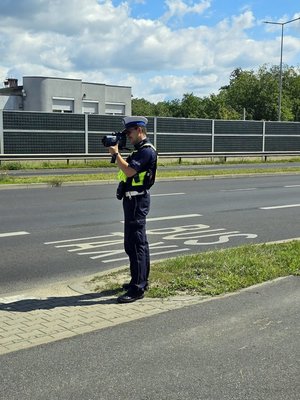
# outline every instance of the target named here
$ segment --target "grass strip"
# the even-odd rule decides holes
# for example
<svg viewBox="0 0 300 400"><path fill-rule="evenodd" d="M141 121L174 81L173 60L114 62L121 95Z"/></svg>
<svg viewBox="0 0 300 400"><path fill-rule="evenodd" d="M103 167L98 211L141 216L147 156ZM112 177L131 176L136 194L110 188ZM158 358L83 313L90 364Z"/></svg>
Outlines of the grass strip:
<svg viewBox="0 0 300 400"><path fill-rule="evenodd" d="M23 177L17 177L11 176L7 174L0 173L0 184L36 184L43 183L48 184L54 186L59 186L66 182L82 182L97 181L112 180L116 180L116 173L106 173L92 174L58 175L47 175L43 176Z"/></svg>
<svg viewBox="0 0 300 400"><path fill-rule="evenodd" d="M242 246L177 257L154 263L151 268L150 281L150 289L146 293L146 297L161 298L178 295L193 295L214 296L232 292L280 277L291 275L300 275L300 241L295 240L286 243L242 245ZM91 282L95 285L95 291L110 290L117 290L124 281L124 270L101 277L95 277Z"/></svg>
<svg viewBox="0 0 300 400"><path fill-rule="evenodd" d="M81 169L88 168L107 168L112 166L109 161L101 160L72 161L72 160L68 162L64 161L5 161L1 161L0 170L24 170L47 169L62 169L83 168Z"/></svg>
<svg viewBox="0 0 300 400"><path fill-rule="evenodd" d="M116 173L83 174L65 175L50 175L26 177L18 177L12 176L5 172L0 173L0 184L29 184L44 183L56 186L58 186L66 182L86 182L93 181L116 180ZM276 167L272 168L242 169L228 169L206 170L193 169L187 170L158 170L157 175L158 178L174 178L195 177L218 176L250 174L293 173L300 173L300 167Z"/></svg>
<svg viewBox="0 0 300 400"><path fill-rule="evenodd" d="M224 157L218 157L210 157L191 160L189 159L176 158L172 159L159 159L158 164L160 166L186 166L217 165L254 164L258 163L271 164L275 162L284 164L285 163L300 162L300 157L295 157L287 156L283 158L271 157L267 160L262 160L262 157L252 158L246 157L236 158ZM79 160L57 161L50 160L42 161L38 160L26 161L9 161L3 160L0 165L0 170L4 171L7 170L53 169L92 168L111 168L112 164L107 160Z"/></svg>

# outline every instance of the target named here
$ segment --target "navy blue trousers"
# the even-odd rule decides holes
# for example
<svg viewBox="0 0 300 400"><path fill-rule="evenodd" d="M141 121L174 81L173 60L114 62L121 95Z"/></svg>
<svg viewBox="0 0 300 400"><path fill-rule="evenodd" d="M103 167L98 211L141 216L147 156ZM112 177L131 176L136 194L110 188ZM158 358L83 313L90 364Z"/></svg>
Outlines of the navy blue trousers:
<svg viewBox="0 0 300 400"><path fill-rule="evenodd" d="M150 193L146 193L143 195L123 198L123 205L125 225L124 234L124 245L125 251L129 257L131 278L130 284L139 289L144 290L146 284L148 280L150 269L149 244L148 243L146 233L146 216L148 215L150 208Z"/></svg>

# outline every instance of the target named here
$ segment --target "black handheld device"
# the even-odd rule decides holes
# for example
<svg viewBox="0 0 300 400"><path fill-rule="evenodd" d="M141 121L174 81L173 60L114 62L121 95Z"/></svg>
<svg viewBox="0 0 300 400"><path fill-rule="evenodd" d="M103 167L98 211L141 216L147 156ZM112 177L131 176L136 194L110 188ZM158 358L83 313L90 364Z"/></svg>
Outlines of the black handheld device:
<svg viewBox="0 0 300 400"><path fill-rule="evenodd" d="M117 144L119 145L119 149L122 150L122 149L126 149L126 132L125 130L121 132L115 132L110 135L103 136L102 143L105 147L109 147L114 146ZM116 159L116 155L113 155L111 159L111 163L115 163Z"/></svg>

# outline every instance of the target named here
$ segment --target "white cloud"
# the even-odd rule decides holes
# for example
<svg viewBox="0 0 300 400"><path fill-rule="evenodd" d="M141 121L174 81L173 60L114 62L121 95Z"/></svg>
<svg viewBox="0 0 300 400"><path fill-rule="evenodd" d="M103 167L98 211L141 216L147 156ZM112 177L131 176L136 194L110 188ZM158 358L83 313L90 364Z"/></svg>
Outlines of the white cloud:
<svg viewBox="0 0 300 400"><path fill-rule="evenodd" d="M176 17L183 18L185 15L190 14L202 14L205 10L209 8L211 4L211 0L203 0L199 2L197 2L189 6L184 1L180 0L166 0L165 3L168 8L168 10L164 15L162 18L165 22L174 17Z"/></svg>
<svg viewBox="0 0 300 400"><path fill-rule="evenodd" d="M162 95L167 90L172 93L172 97L180 98L184 93L198 92L202 90L206 92L208 86L216 83L218 79L217 74L208 74L204 76L196 74L192 75L193 76L187 75L177 75L156 76L150 79L151 84L152 88L152 95Z"/></svg>
<svg viewBox="0 0 300 400"><path fill-rule="evenodd" d="M277 64L279 56L279 38L271 40L255 40L249 37L249 31L259 24L251 11L247 9L239 14L223 20L213 26L200 25L195 27L177 29L169 27L163 19L135 19L131 14L129 5L142 0L124 1L118 6L114 6L111 0L54 0L15 0L17 6L12 9L10 0L0 0L0 83L7 77L21 78L26 75L40 75L82 79L84 81L131 86L135 97L144 97L152 101L158 101L167 98L180 98L184 93L192 92L196 95L203 96L211 94L228 82L230 73L237 67L252 68L270 62ZM169 16L177 18L190 13L204 13L212 5L212 1L197 1L167 0ZM292 59L299 51L300 39L288 34L285 38L285 63Z"/></svg>

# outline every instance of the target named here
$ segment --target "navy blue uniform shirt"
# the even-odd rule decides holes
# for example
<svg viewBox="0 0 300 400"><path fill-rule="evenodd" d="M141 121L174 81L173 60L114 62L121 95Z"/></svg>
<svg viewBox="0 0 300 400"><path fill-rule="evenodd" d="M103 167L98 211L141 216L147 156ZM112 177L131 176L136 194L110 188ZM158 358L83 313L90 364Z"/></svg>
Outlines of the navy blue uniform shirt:
<svg viewBox="0 0 300 400"><path fill-rule="evenodd" d="M155 179L157 159L157 155L155 149L145 144L151 144L147 137L133 147L136 148L131 155L127 159L128 165L139 173L145 171L151 171L151 175ZM129 183L133 180L128 179Z"/></svg>

